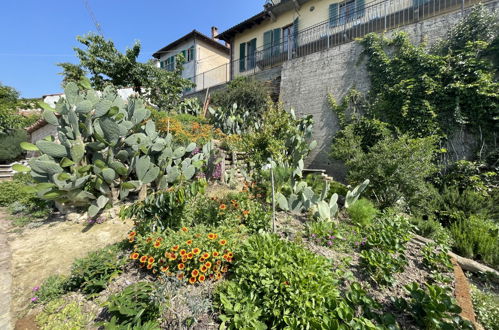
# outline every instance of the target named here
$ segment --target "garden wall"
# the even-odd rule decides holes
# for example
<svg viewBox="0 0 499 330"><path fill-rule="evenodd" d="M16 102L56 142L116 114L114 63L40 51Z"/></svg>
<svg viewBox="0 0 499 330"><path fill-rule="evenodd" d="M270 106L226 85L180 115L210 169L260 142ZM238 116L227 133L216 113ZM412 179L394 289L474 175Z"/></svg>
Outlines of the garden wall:
<svg viewBox="0 0 499 330"><path fill-rule="evenodd" d="M280 99L288 109L293 108L297 114L313 114L315 121L314 134L313 138L318 142L317 148L311 153L306 163L306 167L324 169L337 180L344 180L345 170L341 162L331 160L329 156L332 138L339 128L336 118L327 102L327 95L331 94L338 101L353 87L362 92L368 91L370 85L364 61L361 57L362 47L354 41L330 49L286 62L283 65L281 77ZM430 45L445 35L449 28L457 22L463 15L458 11L429 19L394 30L387 33L388 37L396 31L404 31L408 33L412 41L417 43L426 42ZM463 138L463 133L458 133L454 142L457 158L464 158L472 149ZM492 5L492 9L497 11L499 7L497 2Z"/></svg>

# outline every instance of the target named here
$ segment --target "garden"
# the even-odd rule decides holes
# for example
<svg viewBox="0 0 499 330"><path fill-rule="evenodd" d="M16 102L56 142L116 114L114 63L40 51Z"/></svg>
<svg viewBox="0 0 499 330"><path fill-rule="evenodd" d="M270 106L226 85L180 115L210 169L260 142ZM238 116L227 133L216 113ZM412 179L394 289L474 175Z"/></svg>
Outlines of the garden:
<svg viewBox="0 0 499 330"><path fill-rule="evenodd" d="M478 5L439 42L431 47L412 44L404 33L388 38L372 33L361 40L372 87L366 95L353 89L337 103L333 94L327 99L341 126L332 143L331 157L344 162L347 175L343 182L305 168L306 157L318 144L312 140L314 117L298 115L272 99L266 85L250 78L237 78L212 96L211 107L205 111L197 99L182 99L177 95L191 83L181 78L179 69L171 73L144 63L132 62L120 72L109 72L110 63L131 55L118 53L112 42L93 35L78 38L88 48L79 50L80 65L64 64L64 96L52 107L44 103L41 118L57 128L57 138L50 136L35 142L19 141L20 149L38 154L24 165L16 164L14 180L0 182L0 206L9 215L13 248L24 251L40 244L41 257L54 273L22 274L30 288L18 294L14 317L40 329L476 329L499 329L499 190L497 132L499 116L499 19ZM474 152L467 160L457 159L452 149L452 135L464 131L473 137ZM135 85L137 94L124 102L116 89ZM36 235L46 237L43 243L30 244ZM97 52L104 47L112 56ZM22 263L13 271L23 273ZM36 253L26 263L36 262ZM5 129L2 134L18 134Z"/></svg>

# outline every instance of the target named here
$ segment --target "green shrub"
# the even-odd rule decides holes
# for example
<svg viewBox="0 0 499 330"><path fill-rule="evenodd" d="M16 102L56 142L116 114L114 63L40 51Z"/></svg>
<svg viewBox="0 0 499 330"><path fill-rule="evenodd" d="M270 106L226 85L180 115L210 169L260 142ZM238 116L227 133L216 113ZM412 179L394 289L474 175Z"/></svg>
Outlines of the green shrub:
<svg viewBox="0 0 499 330"><path fill-rule="evenodd" d="M106 325L106 329L114 329L118 326L125 327L141 327L139 329L159 327L157 320L160 315L161 307L154 298L156 292L156 288L152 283L146 282L138 282L127 287L120 293L110 296L105 304L107 311L111 317L110 323Z"/></svg>
<svg viewBox="0 0 499 330"><path fill-rule="evenodd" d="M20 147L20 143L28 141L28 137L26 131L23 129L17 129L5 134L0 134L0 163L6 163L17 160L23 153L23 149Z"/></svg>
<svg viewBox="0 0 499 330"><path fill-rule="evenodd" d="M250 112L252 117L261 117L267 108L267 103L270 96L269 90L265 83L248 77L238 77L230 82L227 86L227 89L215 92L212 96L212 105L226 109L232 108L233 104L237 104L239 109L243 112L248 111Z"/></svg>
<svg viewBox="0 0 499 330"><path fill-rule="evenodd" d="M364 198L362 198L347 209L347 213L353 223L360 225L364 227L370 225L372 221L376 216L378 214L378 210L374 207L373 203L368 200Z"/></svg>
<svg viewBox="0 0 499 330"><path fill-rule="evenodd" d="M81 308L77 302L68 302L63 299L58 299L48 303L36 317L36 322L42 330L56 330L79 329L85 329L90 327L95 316L90 313L82 311Z"/></svg>
<svg viewBox="0 0 499 330"><path fill-rule="evenodd" d="M28 181L24 175L15 174L14 180L0 182L0 206L9 207L9 213L17 215L26 215L32 218L42 218L48 216L51 211L50 203L37 197L36 193L29 191L26 185Z"/></svg>
<svg viewBox="0 0 499 330"><path fill-rule="evenodd" d="M499 296L498 294L488 290L482 290L472 285L472 291L473 306L479 323L487 330L499 330Z"/></svg>
<svg viewBox="0 0 499 330"><path fill-rule="evenodd" d="M437 137L414 138L404 135L398 138L387 137L374 145L367 152L363 151L360 143L355 143L361 138L352 133L352 135L344 135L333 142L333 157L344 160L347 167L347 177L350 184L357 185L366 179L370 180L368 191L381 207L387 207L395 205L402 198L412 209L423 203L424 197L428 196L428 190L426 179L435 174L438 169L434 162L437 150L436 145Z"/></svg>
<svg viewBox="0 0 499 330"><path fill-rule="evenodd" d="M67 280L66 287L67 291L74 291L79 290L85 294L92 295L98 293L106 288L108 282L114 277L120 274L125 263L126 259L121 256L119 245L114 245L98 251L90 253L88 256L77 260L72 264L71 274Z"/></svg>
<svg viewBox="0 0 499 330"><path fill-rule="evenodd" d="M0 206L4 207L8 206L14 202L19 200L25 197L26 193L24 191L24 185L16 181L2 181L0 184Z"/></svg>
<svg viewBox="0 0 499 330"><path fill-rule="evenodd" d="M454 223L450 227L450 232L454 243L452 247L455 252L460 255L469 258L480 260L495 267L499 266L499 254L496 252L499 251L499 227L495 224L479 216L470 216Z"/></svg>
<svg viewBox="0 0 499 330"><path fill-rule="evenodd" d="M360 317L353 319L347 315L353 315L353 310L348 304L340 303L339 291L331 269L331 265L325 258L318 256L296 244L283 240L274 235L265 234L252 236L241 248L235 265L232 280L221 284L216 293L216 304L221 312L222 327L226 326L231 329L250 328L258 329L271 328L288 328L298 329L326 327L335 328L348 322L350 326L362 324L373 324Z"/></svg>
<svg viewBox="0 0 499 330"><path fill-rule="evenodd" d="M412 218L411 222L414 226L415 233L422 236L439 242L449 247L452 243L452 240L448 231L448 230L443 227L441 223L433 219L424 220L420 218Z"/></svg>
<svg viewBox="0 0 499 330"><path fill-rule="evenodd" d="M63 276L59 275L52 275L47 278L39 288L34 288L36 298L36 302L46 303L54 300L66 293L66 288L67 278Z"/></svg>

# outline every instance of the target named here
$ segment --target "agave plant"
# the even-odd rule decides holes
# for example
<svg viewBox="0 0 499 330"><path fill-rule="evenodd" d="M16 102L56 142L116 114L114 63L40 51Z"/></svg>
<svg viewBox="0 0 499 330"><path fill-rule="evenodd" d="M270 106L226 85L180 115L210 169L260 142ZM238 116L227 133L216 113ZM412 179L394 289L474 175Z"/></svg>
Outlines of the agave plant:
<svg viewBox="0 0 499 330"><path fill-rule="evenodd" d="M75 83L68 83L65 89L65 98L61 98L54 109L44 104L43 118L50 124L56 126L58 142L49 137L34 144L22 143L23 149L41 152L41 156L29 160L29 167L17 166L16 171L30 171L32 176L38 183L35 188L40 196L70 206L88 206L89 217L95 217L103 208L127 197L131 191L136 191L150 186L163 189L176 182L193 178L197 170L202 167L206 153L211 152L211 145L204 146L204 152L191 157L190 153L196 148L195 142L185 146L174 145L172 136L161 137L156 130L154 121L150 120L150 111L146 109L141 99L130 99L126 105L111 86L100 93L90 90L80 91Z"/></svg>

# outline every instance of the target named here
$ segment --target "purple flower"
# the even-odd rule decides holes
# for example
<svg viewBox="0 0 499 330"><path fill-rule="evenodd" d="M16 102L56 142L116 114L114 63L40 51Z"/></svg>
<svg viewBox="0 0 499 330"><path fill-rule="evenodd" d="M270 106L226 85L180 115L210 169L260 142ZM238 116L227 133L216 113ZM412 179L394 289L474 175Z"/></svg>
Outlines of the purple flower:
<svg viewBox="0 0 499 330"><path fill-rule="evenodd" d="M33 302L33 303L37 301L38 299L38 297L33 297L32 299L31 297L31 302Z"/></svg>
<svg viewBox="0 0 499 330"><path fill-rule="evenodd" d="M312 234L311 237L314 238L317 236L316 234Z"/></svg>
<svg viewBox="0 0 499 330"><path fill-rule="evenodd" d="M31 290L35 292L39 290L41 288L38 286L36 286Z"/></svg>
<svg viewBox="0 0 499 330"><path fill-rule="evenodd" d="M329 241L327 242L328 246L332 246L333 242L331 241Z"/></svg>
<svg viewBox="0 0 499 330"><path fill-rule="evenodd" d="M364 241L362 241L361 245L365 245L366 242Z"/></svg>
<svg viewBox="0 0 499 330"><path fill-rule="evenodd" d="M199 147L197 147L191 152L191 156L193 156L200 153L201 151Z"/></svg>

